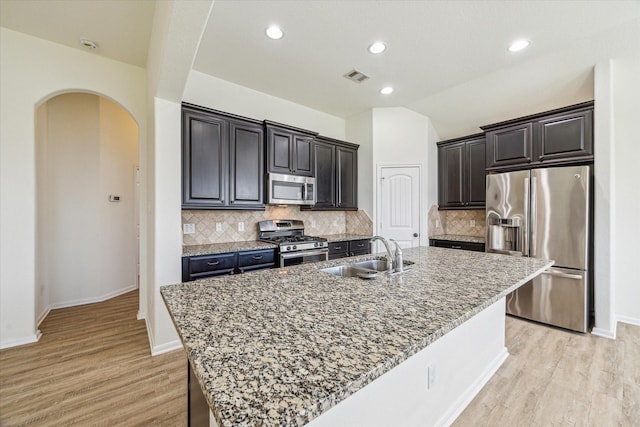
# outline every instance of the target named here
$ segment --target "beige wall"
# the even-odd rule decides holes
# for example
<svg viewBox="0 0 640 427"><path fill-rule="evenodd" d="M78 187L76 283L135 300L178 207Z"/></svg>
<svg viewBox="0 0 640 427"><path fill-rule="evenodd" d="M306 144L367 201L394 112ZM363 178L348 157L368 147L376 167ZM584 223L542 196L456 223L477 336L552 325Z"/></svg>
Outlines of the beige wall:
<svg viewBox="0 0 640 427"><path fill-rule="evenodd" d="M142 150L146 149L145 101L146 81L145 70L86 52L49 42L0 27L0 49L2 56L0 63L0 218L0 329L0 349L38 340L36 305L36 232L37 228L36 207L36 109L43 102L55 95L71 91L103 94L124 107L133 116L140 127L140 143Z"/></svg>
<svg viewBox="0 0 640 427"><path fill-rule="evenodd" d="M40 320L49 309L104 300L137 287L137 251L134 171L138 163L138 127L129 114L113 102L92 94L75 93L56 96L38 109L37 122L45 130L37 129L37 158L41 160L36 171L38 184L38 231L36 236L38 248L36 300ZM109 194L120 196L121 202L108 202Z"/></svg>

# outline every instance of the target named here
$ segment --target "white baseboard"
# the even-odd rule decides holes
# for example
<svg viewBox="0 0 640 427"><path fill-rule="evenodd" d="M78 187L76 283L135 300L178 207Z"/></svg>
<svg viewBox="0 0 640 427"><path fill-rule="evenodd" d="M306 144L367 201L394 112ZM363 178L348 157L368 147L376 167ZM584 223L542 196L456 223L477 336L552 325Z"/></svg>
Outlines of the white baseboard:
<svg viewBox="0 0 640 427"><path fill-rule="evenodd" d="M33 343L38 342L42 335L41 331L37 329L35 334L28 336L6 341L0 341L0 349L4 349Z"/></svg>
<svg viewBox="0 0 640 427"><path fill-rule="evenodd" d="M137 285L133 285L127 287L116 290L98 297L81 299L77 300L63 302L61 303L51 304L48 309L50 310L94 303L102 302L115 297L132 291L137 289L139 287Z"/></svg>
<svg viewBox="0 0 640 427"><path fill-rule="evenodd" d="M145 318L145 322L147 331L148 339L150 345L151 357L184 348L180 340L176 340L163 344L159 345L155 345L149 322L147 318Z"/></svg>
<svg viewBox="0 0 640 427"><path fill-rule="evenodd" d="M138 311L137 316L137 320L145 320L146 318L146 312Z"/></svg>
<svg viewBox="0 0 640 427"><path fill-rule="evenodd" d="M43 320L47 317L51 310L51 307L46 307L42 314L38 317L37 323L37 327L39 327Z"/></svg>
<svg viewBox="0 0 640 427"><path fill-rule="evenodd" d="M627 316L617 316L617 320L620 322L633 325L640 326L640 318L638 318Z"/></svg>
<svg viewBox="0 0 640 427"><path fill-rule="evenodd" d="M154 356L184 348L180 340L175 340L161 345L152 347L151 354Z"/></svg>
<svg viewBox="0 0 640 427"><path fill-rule="evenodd" d="M481 374L459 398L443 416L436 425L449 426L456 420L494 375L502 365L509 355L507 348L505 347L502 352L500 352Z"/></svg>
<svg viewBox="0 0 640 427"><path fill-rule="evenodd" d="M614 324L614 329L613 331L605 329L597 328L594 327L591 332L592 335L594 335L610 339L616 339L616 335L615 326Z"/></svg>

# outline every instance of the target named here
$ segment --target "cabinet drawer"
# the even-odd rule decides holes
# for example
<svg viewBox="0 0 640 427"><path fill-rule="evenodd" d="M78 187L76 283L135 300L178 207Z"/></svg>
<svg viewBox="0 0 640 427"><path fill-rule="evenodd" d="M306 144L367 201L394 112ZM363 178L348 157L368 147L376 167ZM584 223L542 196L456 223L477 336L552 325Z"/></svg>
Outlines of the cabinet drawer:
<svg viewBox="0 0 640 427"><path fill-rule="evenodd" d="M232 273L236 269L237 253L230 253L211 255L186 257L185 271L183 271L183 280L194 280L200 278L208 277Z"/></svg>
<svg viewBox="0 0 640 427"><path fill-rule="evenodd" d="M240 272L242 272L264 268L270 268L275 266L275 249L260 249L262 250L243 251L238 253L238 268Z"/></svg>
<svg viewBox="0 0 640 427"><path fill-rule="evenodd" d="M337 242L332 242L328 243L329 254L328 255L329 260L347 257L350 256L350 250L348 241L341 241Z"/></svg>
<svg viewBox="0 0 640 427"><path fill-rule="evenodd" d="M357 255L366 254L370 253L370 244L369 239L363 239L361 240L349 241L349 250L352 255Z"/></svg>
<svg viewBox="0 0 640 427"><path fill-rule="evenodd" d="M349 242L345 241L341 241L339 242L332 242L328 243L329 255L338 254L338 253L342 253L347 254L343 256L348 256L349 251L350 253Z"/></svg>
<svg viewBox="0 0 640 427"><path fill-rule="evenodd" d="M464 242L448 240L434 239L430 239L430 245L436 247L455 249L469 250L472 251L485 252L485 243Z"/></svg>

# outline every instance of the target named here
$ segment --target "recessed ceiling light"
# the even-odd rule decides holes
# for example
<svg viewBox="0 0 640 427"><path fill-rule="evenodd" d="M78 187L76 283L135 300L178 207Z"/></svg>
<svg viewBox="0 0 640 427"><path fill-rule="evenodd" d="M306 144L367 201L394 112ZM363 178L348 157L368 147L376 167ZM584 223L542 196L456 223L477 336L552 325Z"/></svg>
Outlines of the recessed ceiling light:
<svg viewBox="0 0 640 427"><path fill-rule="evenodd" d="M88 49L93 50L97 48L97 44L93 41L89 39L83 38L81 38L80 41L81 46L82 46Z"/></svg>
<svg viewBox="0 0 640 427"><path fill-rule="evenodd" d="M380 93L386 95L391 94L394 90L394 88L389 86L385 87L380 90Z"/></svg>
<svg viewBox="0 0 640 427"><path fill-rule="evenodd" d="M508 50L511 52L517 52L522 50L529 46L530 42L527 40L522 39L514 42L509 46Z"/></svg>
<svg viewBox="0 0 640 427"><path fill-rule="evenodd" d="M273 25L272 25L265 30L266 35L270 38L276 40L281 39L284 35L283 31L280 27Z"/></svg>
<svg viewBox="0 0 640 427"><path fill-rule="evenodd" d="M375 42L368 47L368 51L373 54L377 54L381 53L386 50L386 45L382 42Z"/></svg>

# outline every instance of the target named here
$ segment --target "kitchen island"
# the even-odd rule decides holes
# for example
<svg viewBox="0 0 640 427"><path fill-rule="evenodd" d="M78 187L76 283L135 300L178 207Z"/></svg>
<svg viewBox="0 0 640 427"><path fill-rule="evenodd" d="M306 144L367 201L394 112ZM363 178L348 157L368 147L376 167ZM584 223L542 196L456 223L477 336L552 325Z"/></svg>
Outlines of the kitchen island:
<svg viewBox="0 0 640 427"><path fill-rule="evenodd" d="M369 255L192 282L161 287L161 292L185 348L191 366L217 425L303 425L307 423L331 425L340 424L341 411L352 417L350 406L367 408L367 402L357 398L367 393L385 380L415 360L412 356L434 347L448 335L458 337L448 349L471 361L483 352L481 348L468 350L461 346L467 337L482 335L486 319L461 335L457 331L489 313L491 327L486 332L487 338L502 348L503 354L492 355L496 366L489 370L491 374L504 359L504 297L551 265L552 261L446 249L421 247L405 251L405 259L416 262L408 272L390 277L383 275L371 280L335 276L321 271L321 268L377 257ZM440 369L439 364L446 365L448 357L440 355L438 361L422 366L436 377L435 369L440 370L440 379L428 383L434 387L431 398L445 393L448 384L456 383L456 373ZM423 426L452 417L451 409L447 407L444 412ZM474 373L461 373L477 388L478 379ZM370 410L392 412L376 403ZM419 384L425 383L425 375L419 375ZM342 423L361 423L351 418ZM477 347L483 345L481 340L472 344Z"/></svg>

